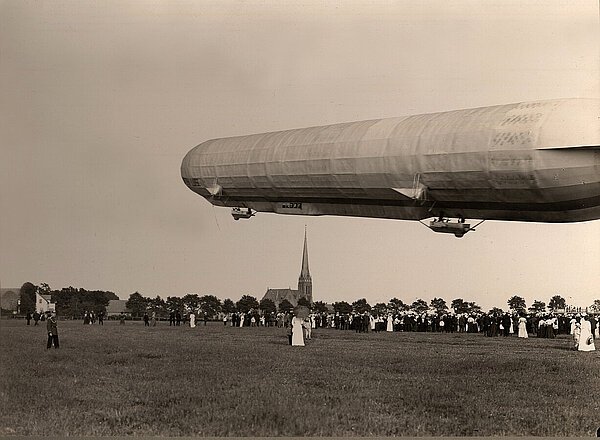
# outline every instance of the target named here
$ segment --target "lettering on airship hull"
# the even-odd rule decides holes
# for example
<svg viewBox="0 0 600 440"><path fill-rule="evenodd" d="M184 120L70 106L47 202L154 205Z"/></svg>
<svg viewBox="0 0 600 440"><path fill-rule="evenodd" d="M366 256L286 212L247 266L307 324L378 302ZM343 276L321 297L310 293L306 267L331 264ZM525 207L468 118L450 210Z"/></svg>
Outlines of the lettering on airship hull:
<svg viewBox="0 0 600 440"><path fill-rule="evenodd" d="M296 202L289 202L287 203L282 203L281 206L282 209L296 209L301 210L302 208L302 203Z"/></svg>

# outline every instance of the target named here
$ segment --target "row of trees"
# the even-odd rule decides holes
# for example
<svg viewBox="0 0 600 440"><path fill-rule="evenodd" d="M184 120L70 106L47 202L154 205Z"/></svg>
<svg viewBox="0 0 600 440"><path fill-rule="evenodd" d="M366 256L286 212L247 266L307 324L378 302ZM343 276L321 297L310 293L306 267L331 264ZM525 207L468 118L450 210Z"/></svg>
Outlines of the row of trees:
<svg viewBox="0 0 600 440"><path fill-rule="evenodd" d="M160 316L176 310L183 312L196 311L211 318L221 312L226 314L233 313L247 313L251 311L260 311L266 314L292 310L294 306L286 299L277 305L271 300L267 298L259 302L256 298L246 294L238 301L234 303L231 299L226 299L222 302L216 297L212 295L200 296L196 294L189 294L182 297L168 297L164 302L159 296L154 299L145 298L137 292L130 296L126 306L133 312L134 316L140 316L147 311L154 311ZM449 313L450 309L455 313L460 314L466 313L470 314L482 312L481 307L474 302L465 301L461 298L453 299L449 306L443 298L434 298L428 303L422 299L417 299L409 305L398 298L393 298L387 303L378 303L372 306L363 298L351 303L344 301L336 302L329 306L320 300L311 304L305 299L301 298L298 304L306 306L316 313L329 313L333 308L333 312L343 314L368 312L378 315L396 314L407 311L411 311L419 314L429 311L434 311L439 314ZM518 296L511 297L507 302L508 310L519 313L525 312L540 313L564 310L566 301L561 296L557 295L551 298L547 307L544 302L537 300L527 309L525 299ZM505 313L503 309L495 307L488 312L499 314ZM600 300L596 300L593 307L600 311Z"/></svg>
<svg viewBox="0 0 600 440"><path fill-rule="evenodd" d="M52 290L45 282L37 286L29 282L22 284L20 295L20 310L21 314L32 313L36 310L36 292L45 295L51 295L51 302L55 303L56 312L62 316L82 317L85 311L104 312L110 300L118 300L119 298L114 292L96 290L90 291L81 288L67 287L60 290Z"/></svg>
<svg viewBox="0 0 600 440"><path fill-rule="evenodd" d="M154 298L145 297L136 291L128 299L126 305L134 317L141 317L147 312L154 312L160 317L167 317L172 312L186 313L190 311L197 312L211 320L220 313L248 313L253 310L268 314L292 310L294 306L285 299L279 305L267 298L259 302L254 296L244 295L236 302L230 299L221 300L213 295L199 295L193 292L182 297L170 296L163 300L159 295ZM56 305L57 312L64 316L82 317L85 310L104 312L109 301L119 299L113 292L101 291L88 291L84 289L69 287L53 291L45 282L37 286L26 282L21 289L21 312L26 313L35 311L35 293L49 294ZM410 304L394 297L387 303L378 303L372 306L363 298L351 303L344 301L332 303L333 312L344 314L368 312L379 315L396 314L407 311L412 311L420 314L431 310L443 315L451 310L458 314L469 314L482 312L481 307L474 302L465 301L461 298L453 299L449 306L443 298L434 298L428 303L422 299L417 299ZM552 312L566 309L566 300L559 295L554 295L547 304L536 299L528 308L524 297L512 296L507 302L508 310L519 313L526 312L537 313ZM298 304L306 306L317 313L328 313L332 308L320 300L311 304L302 297ZM590 309L600 312L600 300L596 300ZM501 308L494 307L488 312L500 314L504 312Z"/></svg>

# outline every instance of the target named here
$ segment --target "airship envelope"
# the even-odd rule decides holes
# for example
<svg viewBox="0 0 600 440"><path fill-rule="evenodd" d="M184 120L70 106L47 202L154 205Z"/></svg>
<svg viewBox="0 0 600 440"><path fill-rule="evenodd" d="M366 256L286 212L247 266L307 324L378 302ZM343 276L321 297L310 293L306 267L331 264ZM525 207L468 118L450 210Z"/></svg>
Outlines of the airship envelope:
<svg viewBox="0 0 600 440"><path fill-rule="evenodd" d="M207 199L212 205L235 207L243 215L253 216L253 211L303 215L331 215L420 220L428 217L546 222L571 222L592 220L600 218L600 99L560 99L511 104L401 117L353 122L210 140L195 147L185 156L181 168L182 180L191 190Z"/></svg>

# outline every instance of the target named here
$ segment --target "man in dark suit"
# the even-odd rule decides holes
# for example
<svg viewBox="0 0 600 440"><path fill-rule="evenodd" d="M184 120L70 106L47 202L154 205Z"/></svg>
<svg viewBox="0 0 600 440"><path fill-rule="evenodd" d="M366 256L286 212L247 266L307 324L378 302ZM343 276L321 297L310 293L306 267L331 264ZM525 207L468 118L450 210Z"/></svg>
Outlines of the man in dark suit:
<svg viewBox="0 0 600 440"><path fill-rule="evenodd" d="M511 323L511 317L509 313L507 313L502 317L503 334L505 337L509 336L509 334Z"/></svg>
<svg viewBox="0 0 600 440"><path fill-rule="evenodd" d="M55 350L59 348L59 342L56 317L51 311L47 311L47 330L48 334L47 349L50 349L54 343Z"/></svg>

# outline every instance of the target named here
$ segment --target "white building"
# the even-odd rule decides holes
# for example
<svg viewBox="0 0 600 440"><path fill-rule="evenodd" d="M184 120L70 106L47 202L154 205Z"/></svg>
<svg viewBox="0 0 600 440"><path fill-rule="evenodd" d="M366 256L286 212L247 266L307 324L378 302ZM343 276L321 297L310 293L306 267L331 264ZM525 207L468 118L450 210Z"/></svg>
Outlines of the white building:
<svg viewBox="0 0 600 440"><path fill-rule="evenodd" d="M55 312L55 304L51 302L51 295L43 295L36 292L36 312L42 314L49 310Z"/></svg>

